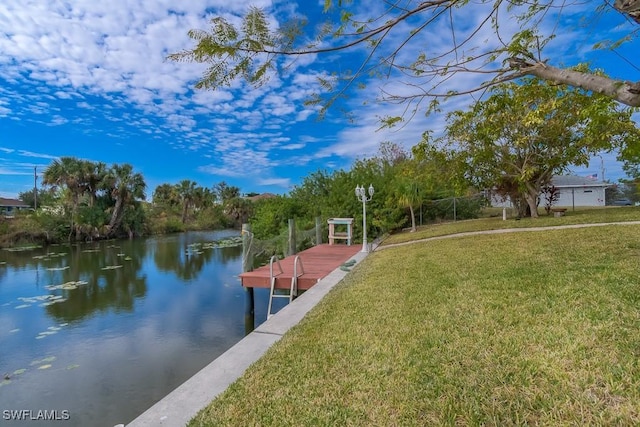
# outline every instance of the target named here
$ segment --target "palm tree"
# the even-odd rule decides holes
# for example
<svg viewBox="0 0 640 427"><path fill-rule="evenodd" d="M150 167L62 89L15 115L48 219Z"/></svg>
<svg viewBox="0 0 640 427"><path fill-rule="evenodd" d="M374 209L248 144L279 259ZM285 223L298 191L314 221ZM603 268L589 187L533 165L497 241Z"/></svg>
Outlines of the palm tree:
<svg viewBox="0 0 640 427"><path fill-rule="evenodd" d="M94 205L98 191L102 185L107 173L106 164L102 162L80 161L81 183L84 193L88 194L89 198L89 206L91 207Z"/></svg>
<svg viewBox="0 0 640 427"><path fill-rule="evenodd" d="M224 212L233 221L235 226L239 226L241 224L246 222L251 215L253 208L253 203L247 199L239 197L236 197L225 201Z"/></svg>
<svg viewBox="0 0 640 427"><path fill-rule="evenodd" d="M411 232L416 232L416 224L414 206L421 201L421 198L419 192L418 184L414 182L412 183L405 182L405 183L400 184L400 186L396 188L397 199L399 206L406 208L408 207L410 211L411 225Z"/></svg>
<svg viewBox="0 0 640 427"><path fill-rule="evenodd" d="M189 180L184 180L176 185L176 189L179 195L182 202L182 215L181 219L183 224L185 223L187 218L188 210L193 203L196 196L196 191L197 183L193 181Z"/></svg>
<svg viewBox="0 0 640 427"><path fill-rule="evenodd" d="M76 226L76 220L80 198L84 190L81 181L81 165L82 161L73 157L61 157L60 159L54 160L52 164L45 169L42 184L49 185L57 189L61 190L68 205L66 207L70 211L71 217L71 231L69 238L71 237L71 233L75 230L78 238L80 229Z"/></svg>
<svg viewBox="0 0 640 427"><path fill-rule="evenodd" d="M118 165L114 164L107 172L105 179L109 194L115 202L111 215L111 218L107 228L107 236L111 236L119 229L125 210L136 202L136 200L145 199L146 184L143 177L140 173L133 173L133 167L129 164Z"/></svg>
<svg viewBox="0 0 640 427"><path fill-rule="evenodd" d="M209 207L213 205L214 198L214 194L212 192L209 188L202 187L198 187L195 189L194 200L194 206L200 209Z"/></svg>

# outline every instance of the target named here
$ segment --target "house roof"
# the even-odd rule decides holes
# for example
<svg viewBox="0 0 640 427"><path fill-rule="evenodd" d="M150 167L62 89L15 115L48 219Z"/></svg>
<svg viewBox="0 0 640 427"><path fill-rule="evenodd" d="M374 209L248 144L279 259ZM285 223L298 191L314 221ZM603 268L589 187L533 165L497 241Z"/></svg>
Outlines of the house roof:
<svg viewBox="0 0 640 427"><path fill-rule="evenodd" d="M0 207L13 207L26 208L30 207L29 205L20 200L16 199L2 198L0 196Z"/></svg>
<svg viewBox="0 0 640 427"><path fill-rule="evenodd" d="M253 201L253 202L264 199L270 198L277 197L275 194L269 193L264 193L249 197L246 199Z"/></svg>
<svg viewBox="0 0 640 427"><path fill-rule="evenodd" d="M564 187L606 187L610 186L610 184L588 177L584 177L573 175L554 175L551 181L551 184L559 188Z"/></svg>

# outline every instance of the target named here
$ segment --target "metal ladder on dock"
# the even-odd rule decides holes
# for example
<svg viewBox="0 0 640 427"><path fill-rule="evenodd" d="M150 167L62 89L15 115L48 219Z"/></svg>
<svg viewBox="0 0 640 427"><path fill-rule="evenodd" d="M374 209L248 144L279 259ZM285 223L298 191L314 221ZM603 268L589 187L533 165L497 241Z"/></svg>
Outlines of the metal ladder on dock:
<svg viewBox="0 0 640 427"><path fill-rule="evenodd" d="M297 255L294 260L293 273L290 288L288 294L277 294L275 286L277 275L284 274L278 258L275 254L270 260L270 291L267 315L267 320L275 313L271 313L273 300L275 298L288 298L290 303L297 295L298 291L297 286L298 278L304 274L304 269L301 258ZM274 275L274 260L280 272Z"/></svg>

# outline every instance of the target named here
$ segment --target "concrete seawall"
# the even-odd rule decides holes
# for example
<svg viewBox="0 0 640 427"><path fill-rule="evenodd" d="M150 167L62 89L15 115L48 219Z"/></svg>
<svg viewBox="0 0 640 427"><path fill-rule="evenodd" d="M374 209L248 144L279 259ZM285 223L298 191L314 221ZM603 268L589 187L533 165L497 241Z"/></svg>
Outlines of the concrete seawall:
<svg viewBox="0 0 640 427"><path fill-rule="evenodd" d="M248 367L256 361L293 326L299 323L306 314L337 284L349 273L339 268L322 279L310 289L305 292L200 371L127 425L127 427L159 426L168 427L183 427L200 411L242 375ZM358 263L369 254L359 251L353 258Z"/></svg>

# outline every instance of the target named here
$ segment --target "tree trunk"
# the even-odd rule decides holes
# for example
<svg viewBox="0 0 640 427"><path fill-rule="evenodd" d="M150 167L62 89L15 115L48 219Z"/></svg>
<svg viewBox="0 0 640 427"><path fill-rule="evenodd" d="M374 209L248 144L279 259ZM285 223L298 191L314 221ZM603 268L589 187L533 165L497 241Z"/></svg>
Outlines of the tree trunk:
<svg viewBox="0 0 640 427"><path fill-rule="evenodd" d="M607 77L566 69L557 68L549 65L543 62L534 62L519 58L511 58L509 61L509 67L513 70L517 70L519 76L528 75L532 75L548 81L568 85L603 94L624 104L634 107L640 107L640 82L632 82L612 79ZM640 0L629 0L639 4Z"/></svg>
<svg viewBox="0 0 640 427"><path fill-rule="evenodd" d="M123 203L121 198L117 198L108 227L107 232L107 236L111 236L119 225L122 208Z"/></svg>
<svg viewBox="0 0 640 427"><path fill-rule="evenodd" d="M538 210L537 201L538 195L537 191L533 190L535 191L530 191L525 194L525 199L530 210L531 219L532 218L538 218Z"/></svg>
<svg viewBox="0 0 640 427"><path fill-rule="evenodd" d="M188 202L184 202L186 203L183 203L183 206L181 220L183 224L185 224L187 216L188 208Z"/></svg>
<svg viewBox="0 0 640 427"><path fill-rule="evenodd" d="M409 205L411 220L411 224L412 224L411 228L411 232L415 232L416 230L416 225L414 209L412 205L411 204Z"/></svg>

